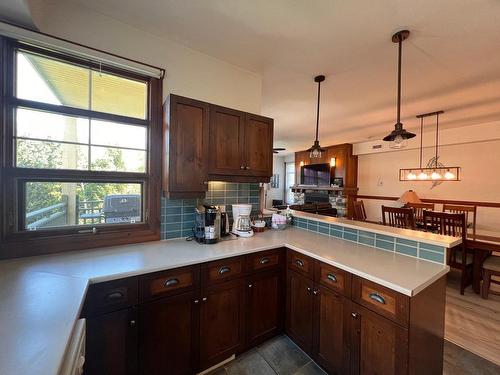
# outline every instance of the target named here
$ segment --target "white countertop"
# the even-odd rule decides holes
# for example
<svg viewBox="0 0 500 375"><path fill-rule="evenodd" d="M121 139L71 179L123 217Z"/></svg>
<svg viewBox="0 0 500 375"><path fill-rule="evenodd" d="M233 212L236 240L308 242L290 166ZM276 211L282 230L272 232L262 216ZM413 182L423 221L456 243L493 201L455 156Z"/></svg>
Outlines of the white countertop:
<svg viewBox="0 0 500 375"><path fill-rule="evenodd" d="M462 239L459 237L446 236L433 233L408 229L396 228L375 223L353 220L345 218L338 218L298 211L293 211L293 216L340 226L359 230L363 230L375 233L411 240L448 248L451 248L461 243Z"/></svg>
<svg viewBox="0 0 500 375"><path fill-rule="evenodd" d="M251 238L222 241L215 245L201 245L181 239L127 245L108 248L18 259L0 262L0 375L57 374L73 327L82 306L88 282L93 283L178 267L285 246L410 296L414 295L448 272L449 267L431 262L373 248L323 235L293 228L282 231L267 231Z"/></svg>

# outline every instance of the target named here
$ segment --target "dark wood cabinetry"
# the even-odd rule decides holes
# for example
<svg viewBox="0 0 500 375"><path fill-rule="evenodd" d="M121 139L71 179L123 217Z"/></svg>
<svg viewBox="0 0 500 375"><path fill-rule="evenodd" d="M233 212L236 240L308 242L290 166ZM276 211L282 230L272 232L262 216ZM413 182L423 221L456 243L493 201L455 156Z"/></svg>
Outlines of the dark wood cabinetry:
<svg viewBox="0 0 500 375"><path fill-rule="evenodd" d="M169 374L182 375L188 375L194 372L197 360L196 355L198 342L198 311L199 299L198 292L190 292L165 298L141 304L139 308L140 330L139 348L141 368L141 373L147 375L158 375L165 374L165 370L169 369Z"/></svg>
<svg viewBox="0 0 500 375"><path fill-rule="evenodd" d="M128 308L87 318L86 339L86 352L85 375L102 375L104 368L107 375L135 375L138 371L138 316L136 307Z"/></svg>
<svg viewBox="0 0 500 375"><path fill-rule="evenodd" d="M170 198L183 197L195 197L203 195L207 188L208 178L207 164L209 145L209 104L199 101L174 95L170 95L165 105L164 134L163 163L163 190Z"/></svg>
<svg viewBox="0 0 500 375"><path fill-rule="evenodd" d="M383 317L378 314L360 306L352 302L351 357L350 365L351 367L351 374L408 374L408 329L402 327Z"/></svg>
<svg viewBox="0 0 500 375"><path fill-rule="evenodd" d="M87 318L87 334L85 374L190 375L204 370L236 354L243 352L282 332L285 319L287 334L330 374L441 374L443 353L445 278L441 278L412 298L292 250L275 249L226 259L92 285L89 289L82 315Z"/></svg>
<svg viewBox="0 0 500 375"><path fill-rule="evenodd" d="M175 95L170 95L164 106L163 190L166 195L173 198L182 198L203 197L209 180L252 182L262 182L272 175L273 120L268 118Z"/></svg>
<svg viewBox="0 0 500 375"><path fill-rule="evenodd" d="M313 294L314 283L304 276L293 271L289 271L287 278L287 332L290 337L295 342L308 353L312 353L313 327L313 309L314 305Z"/></svg>

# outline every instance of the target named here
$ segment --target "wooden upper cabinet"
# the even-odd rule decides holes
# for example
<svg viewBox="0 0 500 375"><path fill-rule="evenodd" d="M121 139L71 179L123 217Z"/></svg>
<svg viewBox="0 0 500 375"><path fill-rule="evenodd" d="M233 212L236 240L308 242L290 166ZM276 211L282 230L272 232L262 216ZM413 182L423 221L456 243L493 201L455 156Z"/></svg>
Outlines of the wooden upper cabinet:
<svg viewBox="0 0 500 375"><path fill-rule="evenodd" d="M245 175L244 160L243 149L244 151L244 133L245 113L227 108L215 106L212 105L210 120L209 173L219 175Z"/></svg>
<svg viewBox="0 0 500 375"><path fill-rule="evenodd" d="M174 95L170 95L165 107L164 136L164 143L163 190L171 197L194 197L203 196L207 188L208 177L207 170L207 165L209 141L209 104L199 101Z"/></svg>
<svg viewBox="0 0 500 375"><path fill-rule="evenodd" d="M250 175L261 176L268 176L272 175L273 152L273 120L265 117L249 114L247 113L244 130L244 139L245 169Z"/></svg>
<svg viewBox="0 0 500 375"><path fill-rule="evenodd" d="M268 177L272 175L273 148L273 119L212 105L210 118L209 175L225 176Z"/></svg>

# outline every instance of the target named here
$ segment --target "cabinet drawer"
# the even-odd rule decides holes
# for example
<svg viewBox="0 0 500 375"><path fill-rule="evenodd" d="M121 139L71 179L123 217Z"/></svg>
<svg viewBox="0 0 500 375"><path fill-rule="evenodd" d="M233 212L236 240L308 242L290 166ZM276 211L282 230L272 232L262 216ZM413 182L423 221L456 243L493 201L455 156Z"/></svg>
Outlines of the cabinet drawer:
<svg viewBox="0 0 500 375"><path fill-rule="evenodd" d="M190 266L163 271L141 276L139 283L140 285L140 300L145 301L186 292L198 287L199 283L199 266Z"/></svg>
<svg viewBox="0 0 500 375"><path fill-rule="evenodd" d="M138 281L137 276L100 283L92 284L89 287L83 310L82 316L86 317L93 316L129 307L137 304L138 298Z"/></svg>
<svg viewBox="0 0 500 375"><path fill-rule="evenodd" d="M350 297L351 293L351 280L352 276L350 273L328 264L321 262L317 262L316 270L317 280L320 284L345 296Z"/></svg>
<svg viewBox="0 0 500 375"><path fill-rule="evenodd" d="M314 260L311 258L294 251L288 251L288 268L297 272L303 275L312 279L314 274Z"/></svg>
<svg viewBox="0 0 500 375"><path fill-rule="evenodd" d="M264 251L253 254L247 255L247 268L249 272L253 272L275 268L281 264L282 264L282 249L275 249L277 250Z"/></svg>
<svg viewBox="0 0 500 375"><path fill-rule="evenodd" d="M409 297L385 287L357 276L353 276L352 300L359 304L404 326L408 326L409 312Z"/></svg>
<svg viewBox="0 0 500 375"><path fill-rule="evenodd" d="M244 276L245 272L244 273L245 257L236 257L210 262L205 264L204 271L204 281L208 285L223 281L231 280L239 277Z"/></svg>

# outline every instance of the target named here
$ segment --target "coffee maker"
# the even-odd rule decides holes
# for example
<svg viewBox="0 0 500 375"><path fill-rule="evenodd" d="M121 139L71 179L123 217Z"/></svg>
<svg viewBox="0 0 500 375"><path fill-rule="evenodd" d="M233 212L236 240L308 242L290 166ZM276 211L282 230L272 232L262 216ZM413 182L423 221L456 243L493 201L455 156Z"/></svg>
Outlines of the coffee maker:
<svg viewBox="0 0 500 375"><path fill-rule="evenodd" d="M211 205L199 205L195 210L195 231L194 236L196 241L203 244L213 244L217 243L220 238L221 220L221 215L219 207Z"/></svg>
<svg viewBox="0 0 500 375"><path fill-rule="evenodd" d="M254 235L252 228L252 224L250 216L252 208L252 204L233 204L232 208L233 216L233 222L232 233L233 233L240 237L250 237Z"/></svg>

